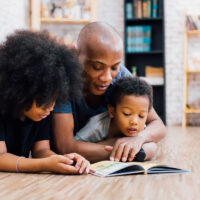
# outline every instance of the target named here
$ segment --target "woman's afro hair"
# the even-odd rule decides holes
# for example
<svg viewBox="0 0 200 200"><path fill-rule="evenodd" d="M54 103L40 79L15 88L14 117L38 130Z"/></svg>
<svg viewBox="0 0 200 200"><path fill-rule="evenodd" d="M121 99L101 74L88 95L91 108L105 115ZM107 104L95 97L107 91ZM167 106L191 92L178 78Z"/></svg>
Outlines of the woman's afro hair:
<svg viewBox="0 0 200 200"><path fill-rule="evenodd" d="M36 32L24 30L20 30L7 37L6 41L0 45L0 114L5 115L9 115L14 118L18 118L24 110L30 109L34 100L38 106L46 105L47 106L55 101L58 103L65 103L69 100L72 100L81 97L82 85L82 80L81 76L82 72L82 68L73 52L55 38L51 37L47 31L40 32Z"/></svg>
<svg viewBox="0 0 200 200"><path fill-rule="evenodd" d="M149 110L151 109L153 102L153 94L152 87L145 81L137 77L121 77L123 78L119 78L111 87L109 95L109 104L114 107L116 107L117 104L120 103L121 99L122 98L126 95L145 96L149 99Z"/></svg>

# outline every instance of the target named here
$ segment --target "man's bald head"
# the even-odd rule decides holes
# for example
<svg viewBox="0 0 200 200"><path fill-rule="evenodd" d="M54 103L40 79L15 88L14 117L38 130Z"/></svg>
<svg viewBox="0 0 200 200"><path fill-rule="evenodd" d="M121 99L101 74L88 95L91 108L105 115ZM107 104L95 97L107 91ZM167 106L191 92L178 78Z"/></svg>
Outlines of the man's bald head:
<svg viewBox="0 0 200 200"><path fill-rule="evenodd" d="M98 45L104 46L104 45L108 46L112 45L113 48L121 49L121 51L123 47L121 38L119 35L119 34L113 27L106 23L100 22L94 22L89 24L88 24L81 30L78 38L77 45L79 52L84 51L88 50L86 49L88 48L92 49L98 47Z"/></svg>

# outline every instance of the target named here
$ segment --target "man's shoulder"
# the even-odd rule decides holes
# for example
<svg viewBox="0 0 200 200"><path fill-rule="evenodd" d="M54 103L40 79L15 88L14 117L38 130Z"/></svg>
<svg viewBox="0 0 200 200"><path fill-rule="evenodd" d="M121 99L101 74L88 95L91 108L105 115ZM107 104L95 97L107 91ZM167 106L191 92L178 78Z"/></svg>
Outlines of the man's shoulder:
<svg viewBox="0 0 200 200"><path fill-rule="evenodd" d="M132 75L126 67L122 65L119 66L119 71L117 75L113 80L114 81L122 77L132 76Z"/></svg>

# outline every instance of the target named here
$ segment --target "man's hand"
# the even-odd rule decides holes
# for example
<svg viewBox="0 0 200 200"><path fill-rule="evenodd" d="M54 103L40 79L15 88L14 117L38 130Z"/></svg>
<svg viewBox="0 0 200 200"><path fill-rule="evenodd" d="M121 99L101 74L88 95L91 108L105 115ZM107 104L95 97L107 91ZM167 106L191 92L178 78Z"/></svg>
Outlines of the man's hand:
<svg viewBox="0 0 200 200"><path fill-rule="evenodd" d="M132 137L124 137L119 139L118 138L113 147L111 146L106 146L105 148L106 150L111 152L110 159L111 160L118 161L122 160L124 162L129 161L133 161L136 154L138 153L142 146L144 142L144 138L142 136L139 135Z"/></svg>

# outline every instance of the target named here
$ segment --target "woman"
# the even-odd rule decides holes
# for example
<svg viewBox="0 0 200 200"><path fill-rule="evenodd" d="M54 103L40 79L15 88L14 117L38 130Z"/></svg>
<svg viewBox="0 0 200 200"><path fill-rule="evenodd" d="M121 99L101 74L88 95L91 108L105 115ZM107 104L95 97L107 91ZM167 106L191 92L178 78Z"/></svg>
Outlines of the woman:
<svg viewBox="0 0 200 200"><path fill-rule="evenodd" d="M71 174L88 173L89 169L89 162L79 155L74 153L59 155L50 150L49 139L49 115L55 104L55 100L59 103L64 103L68 100L72 100L81 95L80 67L74 55L63 45L58 43L55 39L51 38L47 32L38 33L29 31L19 31L8 37L6 41L0 47L0 171L21 172L38 172L45 171L58 173ZM30 151L33 158L29 157Z"/></svg>

